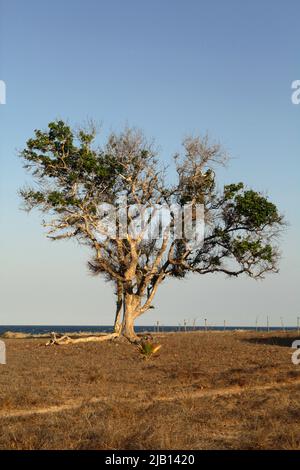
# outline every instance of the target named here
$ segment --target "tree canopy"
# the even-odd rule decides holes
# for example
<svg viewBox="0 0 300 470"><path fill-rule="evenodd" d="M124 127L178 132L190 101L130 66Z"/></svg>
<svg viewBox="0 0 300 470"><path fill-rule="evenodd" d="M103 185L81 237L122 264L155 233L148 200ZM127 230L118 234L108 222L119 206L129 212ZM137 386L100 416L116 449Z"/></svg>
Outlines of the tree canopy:
<svg viewBox="0 0 300 470"><path fill-rule="evenodd" d="M248 188L241 182L226 185L221 189L217 187L216 169L225 163L227 156L219 144L211 142L207 137L188 137L183 142L183 152L174 156L177 180L167 185L166 170L162 166L153 142L149 142L141 131L128 128L119 133L111 133L103 145L96 146L96 130L94 125L74 131L67 123L60 121L50 122L46 131L37 130L20 154L26 169L33 175L33 184L20 190L25 210L38 209L44 214L43 224L47 231L47 236L54 240L73 238L91 249L91 258L87 265L93 274L101 274L115 285L117 300L115 331L135 340L134 320L151 307L158 286L168 277L182 278L191 273L204 274L221 272L229 276L246 275L255 279L262 278L269 272L277 272L279 259L278 236L285 222L275 205L265 195ZM103 221L103 204L124 210L128 221L133 222L138 216L131 211L132 206L139 207L145 216L148 224L154 221L158 206L177 207L190 206L192 223L196 217L195 207L199 205L203 208L204 226L201 243L192 243L183 230L182 237L173 236L176 214L171 209L169 222L162 228L160 238L145 238L145 229L137 224L138 230L134 237L131 233L120 234L122 226L120 219L116 218L116 232L113 236Z"/></svg>

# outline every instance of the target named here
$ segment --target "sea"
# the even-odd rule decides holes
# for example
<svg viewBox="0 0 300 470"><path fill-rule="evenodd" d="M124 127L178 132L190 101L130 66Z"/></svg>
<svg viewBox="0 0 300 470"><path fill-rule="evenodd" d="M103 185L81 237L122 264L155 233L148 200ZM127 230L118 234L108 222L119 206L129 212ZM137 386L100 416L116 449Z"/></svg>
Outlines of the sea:
<svg viewBox="0 0 300 470"><path fill-rule="evenodd" d="M0 325L0 335L8 331L13 332L32 334L44 334L53 332L60 333L79 333L81 332L106 333L112 332L114 326L110 325L34 325ZM150 332L168 332L191 331L226 331L239 331L243 330L250 331L292 331L297 329L297 327L271 327L235 326L190 326L152 325L147 325L143 326L135 326L135 330L137 333Z"/></svg>

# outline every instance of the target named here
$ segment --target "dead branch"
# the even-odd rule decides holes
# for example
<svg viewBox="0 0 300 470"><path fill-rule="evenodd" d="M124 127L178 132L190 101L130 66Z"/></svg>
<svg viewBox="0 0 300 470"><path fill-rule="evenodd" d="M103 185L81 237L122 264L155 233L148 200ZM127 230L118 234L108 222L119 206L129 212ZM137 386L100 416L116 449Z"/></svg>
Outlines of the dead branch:
<svg viewBox="0 0 300 470"><path fill-rule="evenodd" d="M66 335L60 336L62 337L57 337L56 333L52 331L51 335L51 339L46 343L46 346L53 345L62 345L73 344L91 342L101 342L114 339L119 336L117 333L112 333L107 335L97 336L92 336L77 338L72 338Z"/></svg>

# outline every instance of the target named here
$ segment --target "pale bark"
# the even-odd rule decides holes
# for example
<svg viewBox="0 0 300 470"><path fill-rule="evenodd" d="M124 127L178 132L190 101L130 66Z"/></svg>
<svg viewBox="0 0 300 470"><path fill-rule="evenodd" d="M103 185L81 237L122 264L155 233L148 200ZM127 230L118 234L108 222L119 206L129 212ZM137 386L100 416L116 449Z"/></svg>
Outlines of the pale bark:
<svg viewBox="0 0 300 470"><path fill-rule="evenodd" d="M126 312L126 313L123 320L122 327L122 335L126 338L131 342L134 342L138 340L138 336L136 334L134 330L134 317L131 312Z"/></svg>
<svg viewBox="0 0 300 470"><path fill-rule="evenodd" d="M122 325L122 321L121 321L123 309L123 288L122 283L118 282L117 285L117 297L116 312L114 324L114 333L120 334L121 333Z"/></svg>
<svg viewBox="0 0 300 470"><path fill-rule="evenodd" d="M134 330L134 322L135 318L139 315L140 311L141 304L141 300L140 296L126 293L124 301L125 301L123 321L122 324L122 332L121 330L122 335L132 342L135 342L139 339Z"/></svg>
<svg viewBox="0 0 300 470"><path fill-rule="evenodd" d="M53 345L60 345L73 344L91 342L101 342L114 339L120 335L113 333L107 335L95 336L90 336L78 338L72 338L66 335L57 338L56 334L55 333L51 333L51 338L46 344L46 346Z"/></svg>

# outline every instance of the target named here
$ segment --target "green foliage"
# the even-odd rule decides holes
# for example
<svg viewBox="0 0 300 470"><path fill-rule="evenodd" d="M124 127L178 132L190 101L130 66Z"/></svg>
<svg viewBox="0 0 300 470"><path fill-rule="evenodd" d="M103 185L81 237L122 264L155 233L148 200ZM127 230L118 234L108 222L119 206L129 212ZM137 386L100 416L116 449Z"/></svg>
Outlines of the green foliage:
<svg viewBox="0 0 300 470"><path fill-rule="evenodd" d="M223 214L227 227L239 225L248 229L259 230L266 226L282 222L282 217L278 212L277 207L264 196L261 194L252 190L244 190L244 185L241 183L225 186L224 191L224 195Z"/></svg>
<svg viewBox="0 0 300 470"><path fill-rule="evenodd" d="M63 193L57 191L53 191L48 194L47 198L47 202L50 206L55 207L59 206L64 207L66 207L70 205L73 206L77 206L79 205L81 201L80 200L75 198L76 197L67 196Z"/></svg>
<svg viewBox="0 0 300 470"><path fill-rule="evenodd" d="M227 200L232 199L240 190L244 188L244 185L241 181L240 183L227 185L224 188L224 199Z"/></svg>
<svg viewBox="0 0 300 470"><path fill-rule="evenodd" d="M258 228L266 224L271 224L280 220L276 206L272 203L268 201L265 197L258 193L252 190L244 191L244 194L238 195L236 197L236 211L239 215L247 224L249 226Z"/></svg>
<svg viewBox="0 0 300 470"><path fill-rule="evenodd" d="M103 188L105 187L107 195L114 184L116 172L121 170L112 157L98 150L94 150L91 146L95 138L95 133L80 130L76 136L69 126L62 121L49 122L47 131L35 130L35 137L28 140L25 148L20 155L24 162L25 168L31 171L34 177L38 179L42 188L37 191L31 188L21 190L20 193L26 204L27 209L37 207L43 210L52 209L59 212L68 206L78 207L79 203L85 200L88 193L93 191L95 201L98 194L103 196ZM55 187L53 191L50 186Z"/></svg>
<svg viewBox="0 0 300 470"><path fill-rule="evenodd" d="M246 256L247 257L251 256L251 257L265 261L272 262L273 252L272 246L269 244L263 245L260 240L250 241L249 237L245 238L237 237L237 239L233 240L232 245L232 250L237 259L242 259Z"/></svg>
<svg viewBox="0 0 300 470"><path fill-rule="evenodd" d="M160 350L161 346L160 344L153 343L152 341L148 339L149 340L142 340L138 347L139 352L142 354L145 359L149 359L150 358L154 355Z"/></svg>
<svg viewBox="0 0 300 470"><path fill-rule="evenodd" d="M44 194L40 191L35 191L31 189L27 190L22 190L21 189L20 194L25 201L32 204L33 205L39 205L45 202L45 198Z"/></svg>

